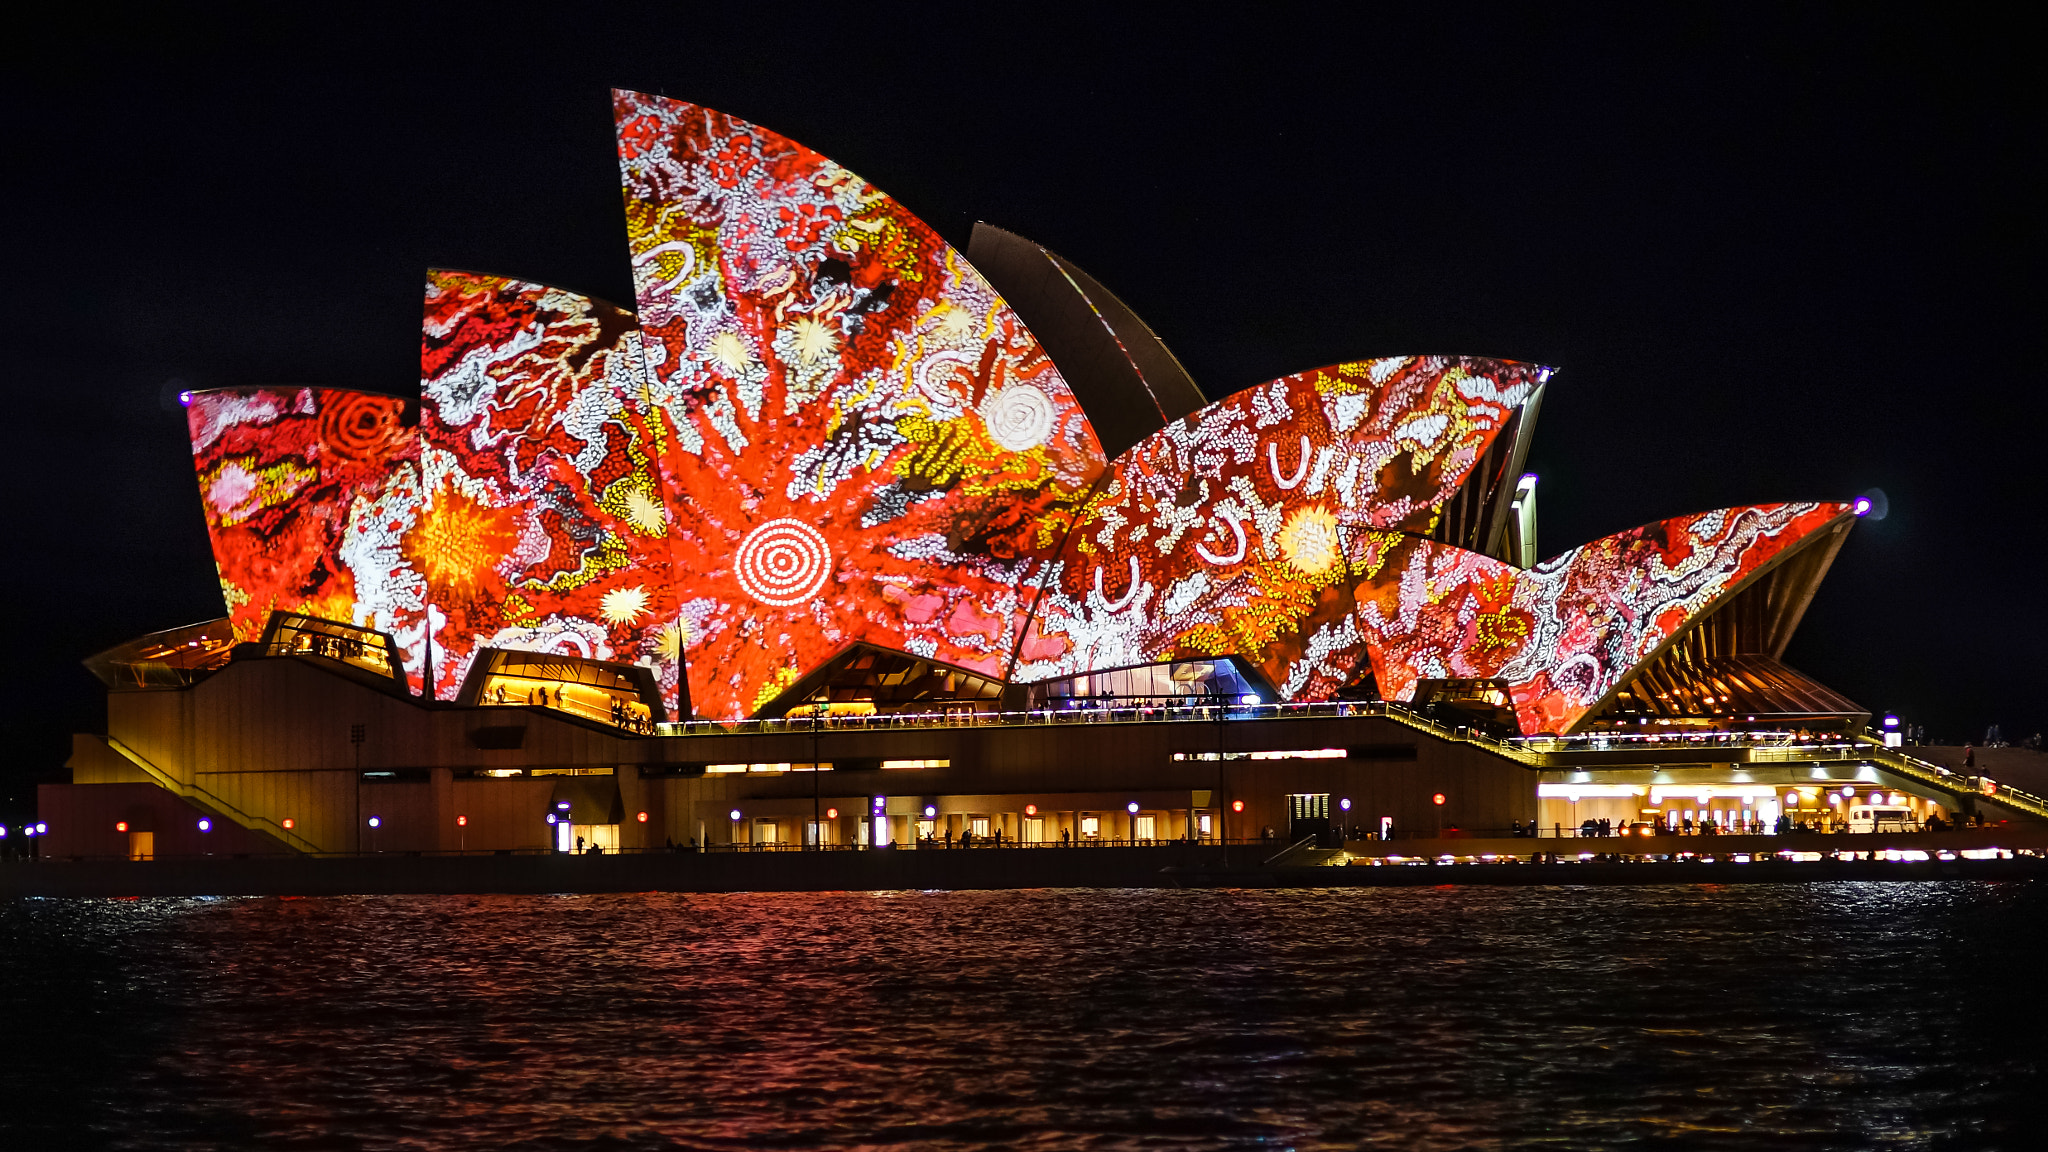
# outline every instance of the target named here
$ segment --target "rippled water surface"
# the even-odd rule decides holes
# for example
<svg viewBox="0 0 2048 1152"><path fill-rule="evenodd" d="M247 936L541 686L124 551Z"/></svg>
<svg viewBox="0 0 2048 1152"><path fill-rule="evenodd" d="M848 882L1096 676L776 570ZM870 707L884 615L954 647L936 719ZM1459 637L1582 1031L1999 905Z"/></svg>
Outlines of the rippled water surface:
<svg viewBox="0 0 2048 1152"><path fill-rule="evenodd" d="M2046 889L2028 884L1837 884L1794 886L1296 891L912 893L797 895L24 901L0 908L1 1146L9 1148L1216 1148L2041 1147Z"/></svg>

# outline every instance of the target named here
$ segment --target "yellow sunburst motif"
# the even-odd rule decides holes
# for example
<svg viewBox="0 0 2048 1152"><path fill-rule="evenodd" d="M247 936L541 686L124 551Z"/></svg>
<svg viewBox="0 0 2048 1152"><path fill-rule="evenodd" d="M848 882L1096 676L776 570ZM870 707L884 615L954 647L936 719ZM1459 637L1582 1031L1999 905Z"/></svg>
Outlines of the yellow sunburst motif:
<svg viewBox="0 0 2048 1152"><path fill-rule="evenodd" d="M643 585L627 588L615 588L605 593L601 601L601 614L608 624L630 624L647 611L649 596Z"/></svg>
<svg viewBox="0 0 2048 1152"><path fill-rule="evenodd" d="M635 488L627 492L624 500L625 518L632 527L648 536L658 536L664 534L666 519L666 509L658 498L644 489Z"/></svg>
<svg viewBox="0 0 2048 1152"><path fill-rule="evenodd" d="M1341 562L1341 547L1336 518L1327 508L1317 505L1298 509L1289 516L1278 535L1278 542L1288 563L1299 571L1312 576L1325 573Z"/></svg>
<svg viewBox="0 0 2048 1152"><path fill-rule="evenodd" d="M686 638L685 626L680 620L664 626L657 636L656 655L665 662L672 662L680 659Z"/></svg>
<svg viewBox="0 0 2048 1152"><path fill-rule="evenodd" d="M963 341L972 334L974 327L974 317L964 309L954 305L949 305L939 314L935 327L938 335L943 339L950 341Z"/></svg>
<svg viewBox="0 0 2048 1152"><path fill-rule="evenodd" d="M800 362L806 365L812 365L824 360L835 354L838 348L838 335L824 323L812 317L801 317L793 326L792 339L795 352Z"/></svg>
<svg viewBox="0 0 2048 1152"><path fill-rule="evenodd" d="M435 492L430 508L421 516L417 530L403 538L400 551L427 577L429 583L459 597L474 594L483 587L488 573L518 543L517 512L486 506L449 484Z"/></svg>
<svg viewBox="0 0 2048 1152"><path fill-rule="evenodd" d="M754 363L754 357L742 338L735 332L728 331L719 333L710 342L708 352L712 359L733 375L741 374Z"/></svg>

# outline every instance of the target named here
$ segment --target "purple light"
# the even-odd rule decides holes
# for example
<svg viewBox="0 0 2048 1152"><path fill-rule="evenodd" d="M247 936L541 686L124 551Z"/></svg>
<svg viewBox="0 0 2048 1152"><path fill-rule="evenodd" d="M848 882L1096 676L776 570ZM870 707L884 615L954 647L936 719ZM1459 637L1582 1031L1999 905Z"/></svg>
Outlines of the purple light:
<svg viewBox="0 0 2048 1152"><path fill-rule="evenodd" d="M379 817L375 816L371 816L368 820L368 824L372 829L379 827L381 822Z"/></svg>
<svg viewBox="0 0 2048 1152"><path fill-rule="evenodd" d="M1854 503L1853 508L1855 515L1860 517L1868 514L1872 506L1872 501L1867 497L1858 497Z"/></svg>
<svg viewBox="0 0 2048 1152"><path fill-rule="evenodd" d="M179 392L179 401L182 406L189 406L192 400L193 392L188 390Z"/></svg>
<svg viewBox="0 0 2048 1152"><path fill-rule="evenodd" d="M1340 809L1348 812L1352 806L1351 800L1347 797L1340 800Z"/></svg>
<svg viewBox="0 0 2048 1152"><path fill-rule="evenodd" d="M739 809L735 808L729 814L731 820L735 822L739 821L742 817L742 813Z"/></svg>
<svg viewBox="0 0 2048 1152"><path fill-rule="evenodd" d="M198 830L203 833L210 832L211 828L211 820L202 818L197 823Z"/></svg>
<svg viewBox="0 0 2048 1152"><path fill-rule="evenodd" d="M1136 814L1139 810L1140 806L1137 802L1131 802L1127 804L1127 811L1132 814Z"/></svg>
<svg viewBox="0 0 2048 1152"><path fill-rule="evenodd" d="M557 822L557 817L553 812L549 812L546 816L546 822L552 825Z"/></svg>

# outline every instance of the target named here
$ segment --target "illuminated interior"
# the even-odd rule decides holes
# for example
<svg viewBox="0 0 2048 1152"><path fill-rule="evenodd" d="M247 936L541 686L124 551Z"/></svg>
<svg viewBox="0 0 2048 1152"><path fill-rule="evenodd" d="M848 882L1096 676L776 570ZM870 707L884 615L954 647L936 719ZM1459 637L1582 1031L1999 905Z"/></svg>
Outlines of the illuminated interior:
<svg viewBox="0 0 2048 1152"><path fill-rule="evenodd" d="M1248 694L1265 700L1271 695L1230 658L1210 660L1169 662L1084 674L1034 686L1033 695L1042 707L1059 708L1074 702L1087 701L1144 704L1183 704L1222 697L1239 704Z"/></svg>
<svg viewBox="0 0 2048 1152"><path fill-rule="evenodd" d="M911 655L865 645L856 645L798 684L785 698L790 701L782 714L796 718L815 715L850 716L907 712L914 713L966 714L999 710L1003 686L999 680ZM774 715L783 707L779 703L763 710L765 715Z"/></svg>
<svg viewBox="0 0 2048 1152"><path fill-rule="evenodd" d="M230 662L235 636L231 620L224 618L148 634L85 659L84 665L110 689L127 691L184 688Z"/></svg>
<svg viewBox="0 0 2048 1152"><path fill-rule="evenodd" d="M470 679L478 685L474 704L497 707L547 707L591 721L649 735L662 717L650 670L634 666L555 655L502 651L486 649L478 658L481 674L473 670Z"/></svg>
<svg viewBox="0 0 2048 1152"><path fill-rule="evenodd" d="M382 678L404 683L396 646L390 638L381 633L336 622L296 614L278 613L273 616L263 640L266 655L312 657L368 672Z"/></svg>

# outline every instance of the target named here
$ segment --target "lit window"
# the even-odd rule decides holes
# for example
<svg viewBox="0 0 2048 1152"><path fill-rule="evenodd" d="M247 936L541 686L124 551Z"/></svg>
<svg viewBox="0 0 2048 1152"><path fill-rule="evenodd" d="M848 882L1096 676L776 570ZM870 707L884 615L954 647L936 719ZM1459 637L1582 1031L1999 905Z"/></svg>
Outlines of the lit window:
<svg viewBox="0 0 2048 1152"><path fill-rule="evenodd" d="M1098 817L1090 816L1083 816L1080 821L1082 838L1099 838L1100 826L1100 821Z"/></svg>
<svg viewBox="0 0 2048 1152"><path fill-rule="evenodd" d="M973 817L970 821L970 832L977 838L987 837L991 835L991 820L987 817Z"/></svg>
<svg viewBox="0 0 2048 1152"><path fill-rule="evenodd" d="M880 766L883 770L946 768L950 767L950 759L884 759Z"/></svg>

